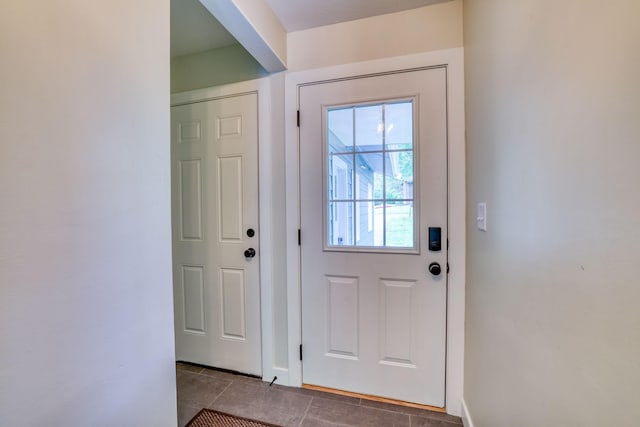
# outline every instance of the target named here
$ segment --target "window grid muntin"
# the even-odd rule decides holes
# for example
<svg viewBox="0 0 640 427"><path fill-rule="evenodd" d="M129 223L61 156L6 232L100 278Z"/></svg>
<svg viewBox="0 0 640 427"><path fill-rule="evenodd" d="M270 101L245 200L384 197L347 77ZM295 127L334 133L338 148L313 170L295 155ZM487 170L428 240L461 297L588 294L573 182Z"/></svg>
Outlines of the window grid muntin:
<svg viewBox="0 0 640 427"><path fill-rule="evenodd" d="M332 197L335 193L335 183L325 178L325 186L329 181L325 194L327 198L325 206L330 212L330 220L325 222L325 249L330 250L368 250L390 252L401 252L418 250L419 243L417 239L418 217L415 197L417 190L416 185L417 167L416 163L417 155L415 109L415 98L407 99L369 103L355 104L333 108L325 107L325 125L326 137L324 141L325 149L324 154L328 160L325 172L333 176L332 159L336 156L352 155L351 170L349 184L351 197L347 199L337 199ZM383 198L376 198L366 199L358 198L353 189L356 185L354 180L359 179L356 172L357 162L356 156L360 154L382 154L382 192ZM391 199L387 198L387 154L407 152L411 153L412 171L412 183L411 190L412 198L405 198ZM382 218L382 237L383 241L381 246L358 246L356 238L356 208L358 203L371 203L373 213L376 203L382 203L383 207ZM389 202L395 203L411 203L412 221L411 239L414 246L387 246L387 206ZM387 128L385 106L402 103L410 104L411 136L410 142L411 148L397 148L387 149ZM360 149L356 137L357 124L356 119L356 108L380 106L382 118L382 149ZM351 134L352 150L331 152L329 140L329 115L332 111L350 109L352 113L351 126ZM350 221L351 245L338 245L332 243L334 211L337 202L344 203L351 203ZM374 223L373 229L375 233L375 218L371 218ZM334 187L333 191L329 190L332 183ZM394 146L399 144L395 141ZM333 205L334 209L329 208Z"/></svg>

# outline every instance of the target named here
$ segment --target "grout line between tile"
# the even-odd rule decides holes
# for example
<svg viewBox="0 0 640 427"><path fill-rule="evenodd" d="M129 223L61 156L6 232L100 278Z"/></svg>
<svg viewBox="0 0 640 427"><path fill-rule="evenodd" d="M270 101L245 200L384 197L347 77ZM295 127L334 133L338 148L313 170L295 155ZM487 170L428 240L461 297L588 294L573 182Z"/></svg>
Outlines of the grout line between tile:
<svg viewBox="0 0 640 427"><path fill-rule="evenodd" d="M303 423L310 409L311 404L314 398L315 397L310 397L309 403L308 403L304 413L300 420L299 424L298 422L298 427L302 426Z"/></svg>
<svg viewBox="0 0 640 427"><path fill-rule="evenodd" d="M409 417L409 422L411 426L411 418L412 416L416 416L418 415L413 415L409 413L400 411L397 411L389 409L380 408L372 406L360 405L362 408L380 411L398 415L404 415ZM449 421L441 420L436 420L439 421L443 421L447 423L449 423ZM433 418L423 417L422 418L432 419ZM362 399L359 400L362 402Z"/></svg>
<svg viewBox="0 0 640 427"><path fill-rule="evenodd" d="M200 375L198 374L202 374L202 370L203 372L204 368L199 369L201 370L196 371L177 367L176 371L179 372L190 373Z"/></svg>
<svg viewBox="0 0 640 427"><path fill-rule="evenodd" d="M438 417L438 415L443 415L442 413L429 411L430 410L423 410L425 413L420 415L415 413L406 411L404 406L399 406L392 408L384 408L373 406L363 405L362 403L363 399L359 399L361 400L361 406L365 408L369 408L378 410L388 412L407 415L434 420L455 424L455 422ZM433 414L439 414L434 416Z"/></svg>
<svg viewBox="0 0 640 427"><path fill-rule="evenodd" d="M228 385L207 405L206 408L210 408L225 391L233 384L233 381L230 381Z"/></svg>
<svg viewBox="0 0 640 427"><path fill-rule="evenodd" d="M373 406L359 405L363 408L376 410L391 413L396 414L407 415L411 415L411 414L406 412L390 409L375 407Z"/></svg>
<svg viewBox="0 0 640 427"><path fill-rule="evenodd" d="M426 417L422 417L417 415L410 414L406 414L410 416L410 425L411 427L413 417L422 418L426 419L430 421L435 421L446 424L446 427L461 427L462 425L463 424L453 421L445 420Z"/></svg>

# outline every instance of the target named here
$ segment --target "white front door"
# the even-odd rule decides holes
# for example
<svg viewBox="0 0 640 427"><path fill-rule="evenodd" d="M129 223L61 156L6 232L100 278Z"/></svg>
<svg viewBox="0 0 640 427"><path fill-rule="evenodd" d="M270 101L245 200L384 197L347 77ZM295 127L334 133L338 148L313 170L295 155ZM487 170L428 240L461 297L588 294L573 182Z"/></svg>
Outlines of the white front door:
<svg viewBox="0 0 640 427"><path fill-rule="evenodd" d="M257 94L243 95L173 107L171 113L173 246L176 355L178 360L260 375L261 367L258 195L258 140Z"/></svg>
<svg viewBox="0 0 640 427"><path fill-rule="evenodd" d="M445 405L445 369L447 269L447 159L446 68L437 68L305 85L299 88L300 122L300 165L303 383L440 407ZM440 248L429 246L430 234L435 246L438 229L440 233Z"/></svg>

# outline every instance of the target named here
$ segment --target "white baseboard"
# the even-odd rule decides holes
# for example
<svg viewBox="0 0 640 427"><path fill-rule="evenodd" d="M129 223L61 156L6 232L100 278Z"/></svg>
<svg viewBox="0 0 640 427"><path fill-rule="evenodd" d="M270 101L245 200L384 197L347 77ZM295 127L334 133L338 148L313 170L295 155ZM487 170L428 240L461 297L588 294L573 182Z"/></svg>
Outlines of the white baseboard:
<svg viewBox="0 0 640 427"><path fill-rule="evenodd" d="M472 419L470 415L465 401L463 397L462 402L462 416L461 416L464 427L474 427L474 425Z"/></svg>
<svg viewBox="0 0 640 427"><path fill-rule="evenodd" d="M275 365L272 369L273 376L277 376L275 383L280 385L289 386L289 370L285 368L275 367ZM269 382L274 378L272 377L273 378L269 378Z"/></svg>

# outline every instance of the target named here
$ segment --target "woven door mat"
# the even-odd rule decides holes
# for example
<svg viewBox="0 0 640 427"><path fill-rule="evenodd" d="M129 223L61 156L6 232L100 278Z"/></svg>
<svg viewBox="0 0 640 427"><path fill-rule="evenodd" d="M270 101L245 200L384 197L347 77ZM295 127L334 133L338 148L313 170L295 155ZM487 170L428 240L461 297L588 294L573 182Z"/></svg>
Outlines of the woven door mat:
<svg viewBox="0 0 640 427"><path fill-rule="evenodd" d="M250 419L236 416L208 409L202 409L185 427L281 427L276 425Z"/></svg>

